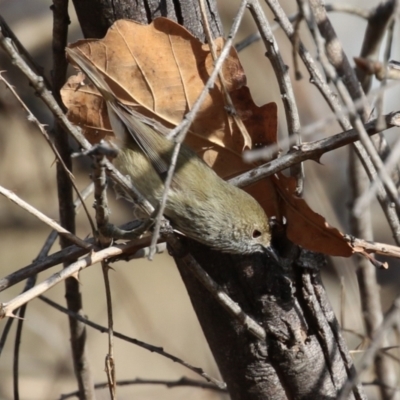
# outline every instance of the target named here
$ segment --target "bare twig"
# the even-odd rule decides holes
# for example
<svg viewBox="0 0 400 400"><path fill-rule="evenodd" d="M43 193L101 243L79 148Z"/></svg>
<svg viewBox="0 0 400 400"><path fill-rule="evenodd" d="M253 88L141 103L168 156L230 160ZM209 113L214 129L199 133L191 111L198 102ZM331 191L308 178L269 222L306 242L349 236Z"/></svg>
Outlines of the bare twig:
<svg viewBox="0 0 400 400"><path fill-rule="evenodd" d="M106 188L107 190L106 167L105 162L106 158L103 154L99 154L94 156L95 161L93 171L93 175L92 179L94 184L94 192L95 202L94 207L96 211L95 218L96 216L96 223L99 230L98 235L98 239L100 243L104 248L110 245L112 241L111 238L104 237L101 232L103 227L105 227L108 223L109 210L108 206Z"/></svg>
<svg viewBox="0 0 400 400"><path fill-rule="evenodd" d="M96 162L95 163L93 175L93 180L95 188L95 198L96 222L100 232L98 236L98 240L102 247L107 247L111 245L113 239L105 237L101 234L101 228L108 224L108 218L109 212L106 189L107 189L107 182L105 168L106 168L105 163L106 158L104 154L99 154L94 157ZM108 353L105 359L105 368L111 400L116 400L116 383L115 366L113 348L113 315L111 291L109 277L109 266L108 261L104 260L101 262L106 295L108 330Z"/></svg>
<svg viewBox="0 0 400 400"><path fill-rule="evenodd" d="M211 383L208 383L183 377L178 380L164 380L146 379L138 378L130 380L120 380L116 382L117 386L144 385L160 385L168 387L166 388L185 387L191 387L205 389L223 393L227 393L227 389L222 389ZM60 400L65 400L72 397L76 397L79 393L77 390L73 392L67 393L60 396ZM104 389L108 387L108 383L98 383L94 385L95 389Z"/></svg>
<svg viewBox="0 0 400 400"><path fill-rule="evenodd" d="M239 8L226 41L216 62L208 80L198 98L195 102L190 112L186 114L184 118L179 125L174 128L168 135L169 138L176 138L177 141L179 136L179 141L183 142L182 137L184 138L190 126L199 110L207 95L209 90L212 88L220 70L225 60L228 56L231 48L233 44L233 40L236 35L248 4L248 0L242 0Z"/></svg>
<svg viewBox="0 0 400 400"><path fill-rule="evenodd" d="M343 400L347 399L349 394L353 388L359 381L359 377L363 371L370 367L373 362L377 352L380 350L381 343L383 339L386 335L389 329L391 328L398 318L398 314L400 309L400 297L396 298L379 327L375 332L372 340L370 345L363 355L358 363L357 373L352 378L347 381L342 390L337 400Z"/></svg>
<svg viewBox="0 0 400 400"><path fill-rule="evenodd" d="M22 44L2 16L0 14L0 30L4 35L5 37L10 38L17 51L27 62L32 70L38 75L43 76L43 81L48 89L52 90L51 84L44 75L43 67L37 65L34 59Z"/></svg>
<svg viewBox="0 0 400 400"><path fill-rule="evenodd" d="M226 389L226 384L210 376L201 369L202 368L195 367L179 358L165 351L161 348L127 336L115 331L114 332L115 337L133 344L160 355L187 368L198 375L211 382L221 389ZM66 314L103 333L108 332L107 328L93 322L83 316L72 312L42 295L38 297L47 304Z"/></svg>
<svg viewBox="0 0 400 400"><path fill-rule="evenodd" d="M25 61L18 52L11 39L4 36L4 32L0 31L0 46L9 56L16 67L21 70L29 80L35 90L45 103L49 109L56 117L66 130L68 130L77 141L85 148L91 148L90 144L84 137L80 131L69 121L64 113L57 103L51 91L46 88L43 78L35 73Z"/></svg>
<svg viewBox="0 0 400 400"><path fill-rule="evenodd" d="M70 246L49 256L44 259L40 259L6 276L0 280L0 292L26 279L35 274L39 273L63 262L70 262L86 254L92 250L92 248L83 248L76 246ZM93 250L97 250L94 244L93 245Z"/></svg>
<svg viewBox="0 0 400 400"><path fill-rule="evenodd" d="M50 250L58 236L57 232L53 230L49 235L44 244L38 255L33 262L33 264L41 263L47 256ZM14 320L13 318L9 318L7 321L0 340L0 356L4 345L10 328ZM76 213L82 204L82 199L84 199L92 192L93 186L91 183L88 187L83 190L80 197L74 202ZM29 278L25 287L23 291L30 289L35 283L36 277L38 272L31 267L29 276L22 277L20 280L24 279L27 277ZM23 324L23 316L20 314L22 309L25 314L25 308L26 307L22 306L17 317L21 318L18 323L18 325ZM7 281L10 283L12 283L5 278L0 281ZM75 247L79 252L83 249ZM0 291L7 287L2 288L0 283ZM62 260L64 259L60 259L59 264ZM77 254L73 257L76 258ZM15 340L18 341L18 338ZM67 253L63 251L61 252Z"/></svg>
<svg viewBox="0 0 400 400"><path fill-rule="evenodd" d="M60 90L65 82L68 64L65 55L65 50L68 40L68 26L70 22L68 12L68 0L54 0L52 5L53 17L52 48L53 54L53 93L58 105L62 106ZM82 324L75 320L69 318L70 341L75 375L77 380L81 400L91 400L95 398L93 384L93 379L87 352L85 328ZM73 192L70 180L62 168L57 165L57 183L60 223L69 230L75 233L75 213L73 203ZM79 282L73 278L66 278L65 283L65 297L68 308L76 312L83 312L82 297ZM58 121L56 116L55 133L55 144L66 165L72 170L72 163L68 132ZM61 249L70 246L68 242L60 237ZM69 264L64 263L64 268Z"/></svg>
<svg viewBox="0 0 400 400"><path fill-rule="evenodd" d="M327 3L325 7L326 7L327 12L340 12L354 15L364 19L368 19L375 10L370 10L366 8L358 8L348 4ZM238 52L242 51L242 50L261 39L261 36L259 32L254 32L256 33L251 34L241 41L236 44L235 47ZM300 13L295 13L288 16L289 22L295 23L298 19ZM271 25L272 32L276 30L280 27L280 23L275 23Z"/></svg>
<svg viewBox="0 0 400 400"><path fill-rule="evenodd" d="M0 304L0 319L13 316L13 312L22 305L35 298L57 284L70 277L77 279L79 272L85 268L86 268L108 258L122 254L124 250L128 249L131 244L116 245L96 252L94 251L89 255L71 264L63 270L52 275L46 280L8 302Z"/></svg>
<svg viewBox="0 0 400 400"><path fill-rule="evenodd" d="M363 239L356 238L351 236L346 236L346 240L355 248L359 247L363 249L368 253L377 254L383 255L391 257L400 258L400 247L392 245L381 243L370 241Z"/></svg>
<svg viewBox="0 0 400 400"><path fill-rule="evenodd" d="M10 330L15 318L9 318L6 323L3 330L0 340L0 357L6 341ZM23 292L31 288L35 284L36 276L35 274L28 279ZM22 306L18 311L18 316L19 322L23 322L24 315L25 313L26 307ZM16 339L15 343L17 344L20 340L21 333L21 329L22 325L18 324L18 331L16 335ZM56 231L52 231L46 243L49 241L49 239L54 242L57 237ZM14 352L14 363L16 358L18 358L18 352L16 349ZM14 373L14 387L17 380ZM45 245L42 250L44 249L48 251L45 243ZM40 255L45 254L41 250ZM18 372L18 368L16 368L15 371Z"/></svg>
<svg viewBox="0 0 400 400"><path fill-rule="evenodd" d="M13 378L14 398L19 399L19 357L19 352L23 327L27 304L24 304L18 311L18 318L17 329L15 339L14 357L13 374ZM42 248L35 260L38 260L44 257L46 257L57 237L58 236L56 231L52 231L49 235ZM35 285L36 281L37 275L32 275L27 281L23 293L30 289ZM6 323L12 323L15 319L11 318Z"/></svg>
<svg viewBox="0 0 400 400"><path fill-rule="evenodd" d="M23 320L25 316L26 308L27 305L25 303L18 311L18 321L16 333L15 338L14 350L13 365L13 384L14 400L20 400L19 391L19 353L21 341L22 332L23 324ZM24 288L24 292L28 290L34 286L36 279L36 275L28 279Z"/></svg>
<svg viewBox="0 0 400 400"><path fill-rule="evenodd" d="M14 360L13 375L14 397L15 399L19 399L19 389L18 377L19 367L18 368L19 361L19 350L25 313L26 313L27 303L18 310L18 321L15 341ZM57 232L53 230L49 235L39 254L34 261L38 261L46 257L58 236ZM0 341L0 354L5 342L9 329L9 328L15 319L10 317L7 322ZM90 194L92 185L88 185L90 186L80 194L79 199L74 203L75 207L75 210L78 210L80 205L84 205L83 200L88 195ZM24 293L35 285L37 275L35 274L29 277L23 291Z"/></svg>
<svg viewBox="0 0 400 400"><path fill-rule="evenodd" d="M364 37L360 57L371 60L377 59L378 57L380 46L387 30L388 25L393 17L395 11L397 0L385 0L387 1L382 1L373 9L366 11L368 13L367 17L368 23ZM358 80L361 82L364 91L369 91L372 82L371 78L367 72L356 65L356 72Z"/></svg>
<svg viewBox="0 0 400 400"><path fill-rule="evenodd" d="M114 336L113 319L112 301L109 277L108 275L110 268L107 261L103 260L102 263L102 268L106 292L108 324L108 353L105 359L105 367L110 395L111 399L114 400L116 399L116 379L115 364L114 355L113 340Z"/></svg>
<svg viewBox="0 0 400 400"><path fill-rule="evenodd" d="M359 281L362 309L368 338L372 339L383 319L383 315L380 292L375 271L370 264L362 260L357 260L358 264L357 276ZM392 45L394 21L393 16L397 1L389 1L380 4L370 18L364 40L361 57L373 58L378 56L379 48L387 26L389 26L384 61L385 67L388 63ZM360 181L355 184L355 189L360 188L355 194L353 204L352 222L356 229L352 232L365 238L372 237L372 227L364 233L366 224L364 220L369 210L370 201L376 194L377 184L374 180L369 190L367 182L363 184L357 175L354 179ZM398 400L400 395L391 387L397 385L397 378L392 360L379 352L374 360L375 372L380 383L379 388L383 400ZM381 87L376 100L377 128L385 127L385 120L383 115L384 95L384 89L387 84L387 76L383 76ZM356 72L362 83L364 90L369 90L372 79L357 67ZM381 140L379 144L381 157L385 158L389 150L385 140ZM388 160L396 153L392 151L385 165L388 175L394 167L387 168ZM382 346L387 347L389 340L387 336L382 339ZM399 152L400 148L398 141L397 146Z"/></svg>
<svg viewBox="0 0 400 400"><path fill-rule="evenodd" d="M308 160L313 160L318 161L322 155L328 152L352 143L359 139L358 133L355 128L317 141L308 143L304 143L298 148L294 147L291 152L269 162L244 173L228 181L235 186L243 187L254 183L277 172L281 171L298 162ZM400 127L400 112L396 112L385 116L387 127ZM376 129L376 119L365 124L365 129L370 136L379 132Z"/></svg>
<svg viewBox="0 0 400 400"><path fill-rule="evenodd" d="M175 138L176 144L171 158L166 180L165 179L164 185L165 189L161 200L155 225L153 230L153 234L151 248L149 258L151 258L154 253L155 245L157 242L162 222L161 217L164 211L167 199L168 193L172 180L181 144L184 140L187 133L196 115L218 76L224 62L229 55L230 50L233 44L233 40L237 33L247 5L248 0L242 0L240 6L233 23L230 32L223 48L214 66L214 69L198 98L194 103L191 110L187 113L179 125L170 131L168 135L169 138Z"/></svg>
<svg viewBox="0 0 400 400"><path fill-rule="evenodd" d="M72 182L74 178L72 173L67 167L64 162L55 146L49 136L43 124L40 123L38 119L34 115L16 92L13 86L4 78L3 73L0 72L0 79L7 88L25 111L27 114L27 119L36 125L43 136L56 157L57 161L61 163L65 171L69 176Z"/></svg>
<svg viewBox="0 0 400 400"><path fill-rule="evenodd" d="M279 86L283 103L286 113L286 119L289 135L294 137L297 146L301 145L300 128L300 120L289 74L288 68L284 63L279 51L278 45L274 37L270 26L258 1L249 1L249 5L250 11L257 25L267 51L267 55L274 69L275 75L278 81ZM291 175L295 177L297 181L296 193L300 196L303 190L303 172L302 163L291 167Z"/></svg>
<svg viewBox="0 0 400 400"><path fill-rule="evenodd" d="M265 340L266 336L265 329L261 326L253 319L246 314L237 303L233 301L217 283L209 276L207 272L202 269L190 253L180 257L187 267L222 307L253 335L260 340ZM168 243L177 254L184 254L182 251L182 246L175 236L170 236L168 239Z"/></svg>
<svg viewBox="0 0 400 400"><path fill-rule="evenodd" d="M385 73L388 69L387 66L390 59L393 41L393 33L395 24L394 15L392 15L388 22L387 36L386 47L384 54L384 59L383 61L384 65L384 69ZM376 99L376 113L378 117L378 126L384 126L383 112L384 108L384 92L383 89ZM381 79L381 88L385 88L389 76L383 75ZM398 1L393 1L394 5Z"/></svg>
<svg viewBox="0 0 400 400"><path fill-rule="evenodd" d="M225 110L227 113L228 120L231 116L232 117L240 132L244 140L244 146L252 147L251 138L248 132L246 127L241 119L238 115L235 107L227 88L225 80L222 73L222 70L220 69L218 74L219 80L221 87L221 91L224 97L225 105ZM205 35L210 48L210 50L214 63L218 62L217 61L218 57L216 46L212 36L212 34L208 19L208 17L204 0L199 0L199 4L203 22L204 26ZM235 35L231 38L234 39Z"/></svg>
<svg viewBox="0 0 400 400"><path fill-rule="evenodd" d="M350 110L346 107L342 106L339 114L332 114L326 115L308 124L303 126L301 131L303 140L304 140L310 137L315 138L321 137L326 126L342 118L350 115L353 111L354 107ZM274 143L262 148L244 151L243 156L244 162L251 163L264 160L271 160L278 153L280 148L285 147L292 147L294 144L293 140L288 138L284 138L278 142L280 143ZM376 96L390 89L400 86L400 82L393 82L382 88L378 88L370 92L367 97L368 100L372 100ZM361 107L364 102L364 99L353 102L357 110ZM384 131L383 127L379 128L375 127L375 131L377 132ZM366 125L374 120L370 120ZM377 124L377 120L375 119L375 125ZM386 128L390 128L392 126L386 126Z"/></svg>
<svg viewBox="0 0 400 400"><path fill-rule="evenodd" d="M381 81L386 80L400 80L400 65L398 61L388 59L386 63L383 63L379 61L367 59L359 57L353 57L354 60L357 67L363 70L366 74L375 76L377 80Z"/></svg>
<svg viewBox="0 0 400 400"><path fill-rule="evenodd" d="M37 218L46 224L59 233L59 235L64 237L71 242L85 249L89 249L93 247L78 237L74 235L65 229L60 225L52 219L48 217L32 206L24 201L11 191L0 186L0 193L19 206L24 209Z"/></svg>
<svg viewBox="0 0 400 400"><path fill-rule="evenodd" d="M87 243L92 245L92 248L85 249L75 246L71 246L65 249L59 251L43 259L38 260L27 266L16 271L1 279L0 280L0 292L35 274L39 273L63 262L71 262L93 250L99 250L96 246L93 239L88 239ZM148 254L148 245L150 240L149 237L144 237L131 242L122 258L125 260L129 260L139 258L146 258ZM160 243L158 246L158 252L164 251L165 247L165 243ZM139 248L139 250L133 253L132 250ZM131 225L129 222L127 226ZM121 228L124 229L125 225Z"/></svg>
<svg viewBox="0 0 400 400"><path fill-rule="evenodd" d="M156 251L156 245L158 241L160 232L161 225L163 221L163 215L167 202L168 194L172 181L178 158L182 142L177 142L174 147L171 158L166 178L164 184L164 189L157 213L155 224L153 229L149 255L149 260L152 260L154 255Z"/></svg>

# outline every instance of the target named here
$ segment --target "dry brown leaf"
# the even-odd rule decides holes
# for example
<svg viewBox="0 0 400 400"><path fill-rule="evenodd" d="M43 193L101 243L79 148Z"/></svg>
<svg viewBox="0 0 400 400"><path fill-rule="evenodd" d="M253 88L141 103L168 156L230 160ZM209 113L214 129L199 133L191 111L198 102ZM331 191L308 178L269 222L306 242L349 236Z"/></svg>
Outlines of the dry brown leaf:
<svg viewBox="0 0 400 400"><path fill-rule="evenodd" d="M85 136L92 144L100 142L101 139L110 140L115 136L112 131L107 113L105 111L105 104L103 98L99 95L98 91L91 86L83 84L85 75L80 72L76 75L71 76L63 87L61 91L62 98L68 110L67 116L71 122L83 128Z"/></svg>
<svg viewBox="0 0 400 400"><path fill-rule="evenodd" d="M213 62L208 46L201 43L181 26L166 18L159 18L149 25L142 25L126 20L117 21L109 30L105 38L101 40L82 40L70 46L78 49L93 62L121 101L147 116L156 119L168 127L176 126L191 108L204 86L213 68ZM269 216L287 217L287 233L290 240L308 249L332 255L350 256L353 251L340 232L327 224L323 217L311 210L305 201L295 196L293 180L280 175L265 179L245 189L259 201ZM254 165L244 164L241 156L245 141L232 119L224 110L224 100L218 80L203 105L191 127L186 143L196 151L222 178L230 178L251 169ZM243 121L253 141L253 146L259 147L277 142L277 108L275 102L259 107L255 105L245 84L246 79L236 53L233 49L223 67L223 76L238 114ZM62 90L62 98L69 110L68 114L71 121L83 127L89 140L96 143L103 137L113 137L103 99L91 85L82 85L82 77L71 77ZM222 48L223 40L218 38L217 47Z"/></svg>
<svg viewBox="0 0 400 400"><path fill-rule="evenodd" d="M208 46L201 43L183 27L166 18L159 18L149 25L142 25L132 21L124 20L117 21L109 30L103 40L82 40L70 46L79 49L97 68L103 75L109 85L121 102L125 104L135 106L137 111L156 119L169 127L177 125L191 108L204 86L213 68L213 62ZM227 112L221 112L225 105L218 81L209 93L191 127L191 135L197 135L208 138L208 147L215 146L228 147L239 154L243 151L245 142L238 129L232 122ZM233 48L230 55L224 64L222 71L229 92L237 89L245 84L245 74ZM62 90L62 98L68 109L72 121L77 122L87 130L91 130L92 124L87 123L85 111L76 106L75 100L77 83L69 81L69 85ZM101 130L109 128L105 106L100 104L100 109L93 109L91 119L98 118ZM98 100L79 99L84 103L98 103ZM90 96L90 90L77 87L80 92L87 90L86 96ZM222 39L219 39L218 48L222 48Z"/></svg>
<svg viewBox="0 0 400 400"><path fill-rule="evenodd" d="M353 250L340 231L335 228L330 226L322 216L312 211L305 201L295 195L295 187L296 183L294 178L288 178L281 174L277 174L274 178L275 187L276 187L282 200L283 213L287 219L287 228L286 233L289 239L295 243L310 250L334 256L350 257L353 253Z"/></svg>

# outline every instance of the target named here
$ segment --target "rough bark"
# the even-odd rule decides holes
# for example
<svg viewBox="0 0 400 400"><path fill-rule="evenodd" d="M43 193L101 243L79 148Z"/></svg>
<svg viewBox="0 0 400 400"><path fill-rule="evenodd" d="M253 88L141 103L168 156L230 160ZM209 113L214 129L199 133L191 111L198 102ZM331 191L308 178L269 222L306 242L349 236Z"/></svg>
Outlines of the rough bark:
<svg viewBox="0 0 400 400"><path fill-rule="evenodd" d="M261 342L248 333L246 329L230 317L191 276L176 257L176 261L207 339L233 400L284 399L334 399L353 370L352 364L345 344L341 336L340 329L321 282L318 267L325 265L324 256L302 252L293 247L288 258L278 265L261 256L234 257L213 252L201 245L187 241L188 249L200 264L248 314L264 327L267 333L266 342ZM350 398L362 399L363 395L358 388Z"/></svg>
<svg viewBox="0 0 400 400"><path fill-rule="evenodd" d="M161 16L166 17L175 21L186 27L196 37L203 41L206 39L201 21L201 15L198 1L155 0L140 0L136 1L128 0L73 0L74 5L83 33L86 38L102 38L115 20L122 19L131 19L145 24L150 22L156 18ZM216 37L222 36L222 27L214 1L207 2L208 11L211 29L213 36Z"/></svg>

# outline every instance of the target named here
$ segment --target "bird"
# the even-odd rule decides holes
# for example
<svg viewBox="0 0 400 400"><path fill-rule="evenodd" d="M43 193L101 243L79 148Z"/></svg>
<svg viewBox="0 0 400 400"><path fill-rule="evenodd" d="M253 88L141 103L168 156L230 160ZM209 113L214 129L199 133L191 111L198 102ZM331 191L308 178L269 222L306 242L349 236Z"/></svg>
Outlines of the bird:
<svg viewBox="0 0 400 400"><path fill-rule="evenodd" d="M265 212L258 202L249 194L225 181L211 168L188 146L183 143L180 149L168 194L164 214L168 218L175 229L190 238L218 251L234 254L249 254L262 252L278 261L277 253L271 244L271 232L269 220ZM77 48L66 48L67 57L82 70L102 96L105 102L112 129L115 135L119 153L114 162L117 168L131 179L137 188L155 208L159 205L165 189L164 184L168 171L175 143L160 132L155 123L135 110L133 106L128 106L120 102L108 84L101 71Z"/></svg>

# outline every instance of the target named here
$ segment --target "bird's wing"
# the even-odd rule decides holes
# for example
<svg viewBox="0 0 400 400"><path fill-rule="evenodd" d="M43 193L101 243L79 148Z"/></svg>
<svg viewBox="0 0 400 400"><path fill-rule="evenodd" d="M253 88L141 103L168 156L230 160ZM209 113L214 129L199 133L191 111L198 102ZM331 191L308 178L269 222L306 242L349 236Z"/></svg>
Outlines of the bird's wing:
<svg viewBox="0 0 400 400"><path fill-rule="evenodd" d="M66 53L86 75L102 95L106 103L111 126L118 142L126 144L127 131L143 152L150 160L153 167L163 180L168 170L168 164L161 156L163 152L166 152L172 148L172 143L155 130L151 125L158 126L156 122L144 116L132 109L122 104L117 98L103 76L91 62L79 49L73 48L66 48ZM170 154L164 154L165 157Z"/></svg>

